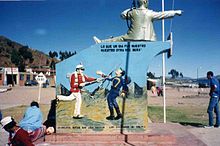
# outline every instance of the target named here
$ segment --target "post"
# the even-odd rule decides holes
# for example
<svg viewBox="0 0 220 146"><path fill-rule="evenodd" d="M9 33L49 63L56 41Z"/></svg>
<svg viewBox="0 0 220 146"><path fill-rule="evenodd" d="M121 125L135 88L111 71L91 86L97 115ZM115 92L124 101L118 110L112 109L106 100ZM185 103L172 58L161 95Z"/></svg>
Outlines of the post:
<svg viewBox="0 0 220 146"><path fill-rule="evenodd" d="M162 60L162 73L163 81L162 79L163 89L163 104L164 118L164 123L166 123L166 92L165 81L165 77L166 73L164 72L166 72L165 67L165 53L163 53L162 56L163 57ZM162 19L162 40L164 43L165 39L165 31L164 27L165 27L164 19ZM162 12L164 12L164 0L162 0Z"/></svg>
<svg viewBox="0 0 220 146"><path fill-rule="evenodd" d="M127 80L128 73L129 61L130 49L130 47L131 49L130 44L131 46L130 41L128 41L127 46L126 58L125 71L125 80ZM124 126L124 119L125 115L124 117L125 111L125 107L127 95L126 94L124 98L123 96L122 107L122 115L121 124L121 128L120 133L123 134L124 134L124 128L123 130ZM125 142L127 142L127 139L125 139Z"/></svg>
<svg viewBox="0 0 220 146"><path fill-rule="evenodd" d="M42 84L46 82L46 78L42 72L35 77L35 78L37 81L39 85L39 92L38 99L38 103L40 103L40 102L41 88Z"/></svg>
<svg viewBox="0 0 220 146"><path fill-rule="evenodd" d="M13 88L15 84L14 81L13 68L11 65L11 70L12 82L12 83Z"/></svg>
<svg viewBox="0 0 220 146"><path fill-rule="evenodd" d="M199 75L199 69L202 69L201 65L200 67L197 67L197 81L198 83Z"/></svg>
<svg viewBox="0 0 220 146"><path fill-rule="evenodd" d="M38 101L39 105L40 104L40 100L41 96L40 98L41 94L41 85L43 84L39 83L39 88Z"/></svg>

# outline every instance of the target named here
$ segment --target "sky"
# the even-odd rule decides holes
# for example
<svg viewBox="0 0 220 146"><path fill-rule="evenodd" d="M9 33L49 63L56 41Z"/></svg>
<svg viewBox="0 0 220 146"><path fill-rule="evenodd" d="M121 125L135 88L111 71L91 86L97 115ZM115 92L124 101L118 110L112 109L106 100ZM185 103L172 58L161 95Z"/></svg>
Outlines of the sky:
<svg viewBox="0 0 220 146"><path fill-rule="evenodd" d="M74 51L78 52L95 44L92 37L96 36L102 40L111 36L117 36L125 34L128 29L126 22L120 18L120 13L124 10L131 7L133 0L50 0L22 1L0 0L0 34L12 40L48 54L49 51ZM166 59L166 75L172 69L182 72L184 76L196 78L198 73L198 77L204 77L207 71L212 70L216 74L220 74L220 54L220 32L219 28L220 24L220 0L175 0L173 6L173 0L165 0L165 10L178 9L183 10L183 14L179 17L177 16L172 19L165 20L165 34L167 37L171 29L173 33L174 41L173 57ZM162 76L162 56L156 56L149 67L149 71L153 72L157 76ZM161 11L161 0L150 0L148 8L156 11ZM161 21L155 21L154 24L158 42L162 40L162 28Z"/></svg>

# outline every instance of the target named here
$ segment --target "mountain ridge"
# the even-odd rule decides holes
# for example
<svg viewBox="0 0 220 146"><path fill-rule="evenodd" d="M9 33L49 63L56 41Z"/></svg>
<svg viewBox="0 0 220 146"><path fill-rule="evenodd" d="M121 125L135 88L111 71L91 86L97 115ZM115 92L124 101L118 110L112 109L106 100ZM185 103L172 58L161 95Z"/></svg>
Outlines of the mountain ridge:
<svg viewBox="0 0 220 146"><path fill-rule="evenodd" d="M4 36L0 35L0 67L18 67L13 63L12 63L11 59L12 53L13 51L17 51L20 49L18 48L26 47L29 49L26 49L32 53L33 61L34 62L27 62L26 66L29 67L35 68L39 68L43 66L49 66L52 60L48 55L36 49L30 48L27 46L12 40Z"/></svg>

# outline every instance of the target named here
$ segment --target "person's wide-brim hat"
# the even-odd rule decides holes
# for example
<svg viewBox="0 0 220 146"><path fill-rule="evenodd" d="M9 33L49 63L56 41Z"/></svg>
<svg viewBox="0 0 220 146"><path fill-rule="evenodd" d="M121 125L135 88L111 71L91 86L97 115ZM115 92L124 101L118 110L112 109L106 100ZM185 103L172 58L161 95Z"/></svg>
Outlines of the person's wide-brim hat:
<svg viewBox="0 0 220 146"><path fill-rule="evenodd" d="M11 116L8 116L6 117L1 120L1 124L3 128L7 125L13 121Z"/></svg>

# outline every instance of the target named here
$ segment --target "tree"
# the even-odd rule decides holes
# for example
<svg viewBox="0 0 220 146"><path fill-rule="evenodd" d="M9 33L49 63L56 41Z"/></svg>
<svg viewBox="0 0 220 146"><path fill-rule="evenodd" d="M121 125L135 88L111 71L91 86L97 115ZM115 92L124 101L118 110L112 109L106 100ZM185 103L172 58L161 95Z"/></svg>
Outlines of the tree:
<svg viewBox="0 0 220 146"><path fill-rule="evenodd" d="M152 72L148 72L147 74L148 78L154 79L155 77L155 76Z"/></svg>
<svg viewBox="0 0 220 146"><path fill-rule="evenodd" d="M25 71L25 67L28 62L31 63L34 61L33 56L31 50L30 52L28 46L22 46L22 47L18 49L18 51L14 49L12 51L11 58L11 62L15 64L17 67L18 65L18 68L20 72L24 72Z"/></svg>
<svg viewBox="0 0 220 146"><path fill-rule="evenodd" d="M49 57L53 59L52 60L50 64L50 68L54 70L55 70L55 65L56 63L54 58L58 57L58 53L55 51L52 52L51 50L49 53ZM49 63L48 62L48 64L49 64Z"/></svg>
<svg viewBox="0 0 220 146"><path fill-rule="evenodd" d="M50 58L53 58L52 53L50 50L48 54Z"/></svg>
<svg viewBox="0 0 220 146"><path fill-rule="evenodd" d="M173 77L170 78L174 78L173 79L178 77L179 76L179 72L177 70L173 69L171 69L170 72L167 73L169 74Z"/></svg>
<svg viewBox="0 0 220 146"><path fill-rule="evenodd" d="M183 78L183 75L181 71L179 76L182 78Z"/></svg>
<svg viewBox="0 0 220 146"><path fill-rule="evenodd" d="M20 63L18 67L19 69L19 71L24 72L25 71L25 67L28 62L31 63L34 61L33 56L31 51L29 51L29 47L27 46L21 46L23 47L19 48L18 53L19 51L19 54L21 57L22 58Z"/></svg>
<svg viewBox="0 0 220 146"><path fill-rule="evenodd" d="M60 51L59 54L60 55L59 58L61 61L64 60L64 56L65 58L64 54L65 56L64 52Z"/></svg>
<svg viewBox="0 0 220 146"><path fill-rule="evenodd" d="M21 56L20 56L18 51L14 49L12 52L11 57L11 62L17 66L19 66L19 64L20 64L22 60Z"/></svg>
<svg viewBox="0 0 220 146"><path fill-rule="evenodd" d="M50 62L50 60L48 58L46 61L46 65L49 66Z"/></svg>
<svg viewBox="0 0 220 146"><path fill-rule="evenodd" d="M69 52L67 51L63 51L65 52L60 51L59 54L60 55L59 59L62 61L76 54L76 50L74 53L70 51Z"/></svg>
<svg viewBox="0 0 220 146"><path fill-rule="evenodd" d="M50 68L54 70L57 69L55 67L56 63L53 59L50 64Z"/></svg>
<svg viewBox="0 0 220 146"><path fill-rule="evenodd" d="M51 52L50 50L49 55L49 57L53 58L58 57L58 53L55 51Z"/></svg>
<svg viewBox="0 0 220 146"><path fill-rule="evenodd" d="M19 47L19 52L21 56L22 56L24 60L29 60L27 59L32 60L33 59L32 52L27 49L29 49L28 46L24 46L20 48Z"/></svg>

